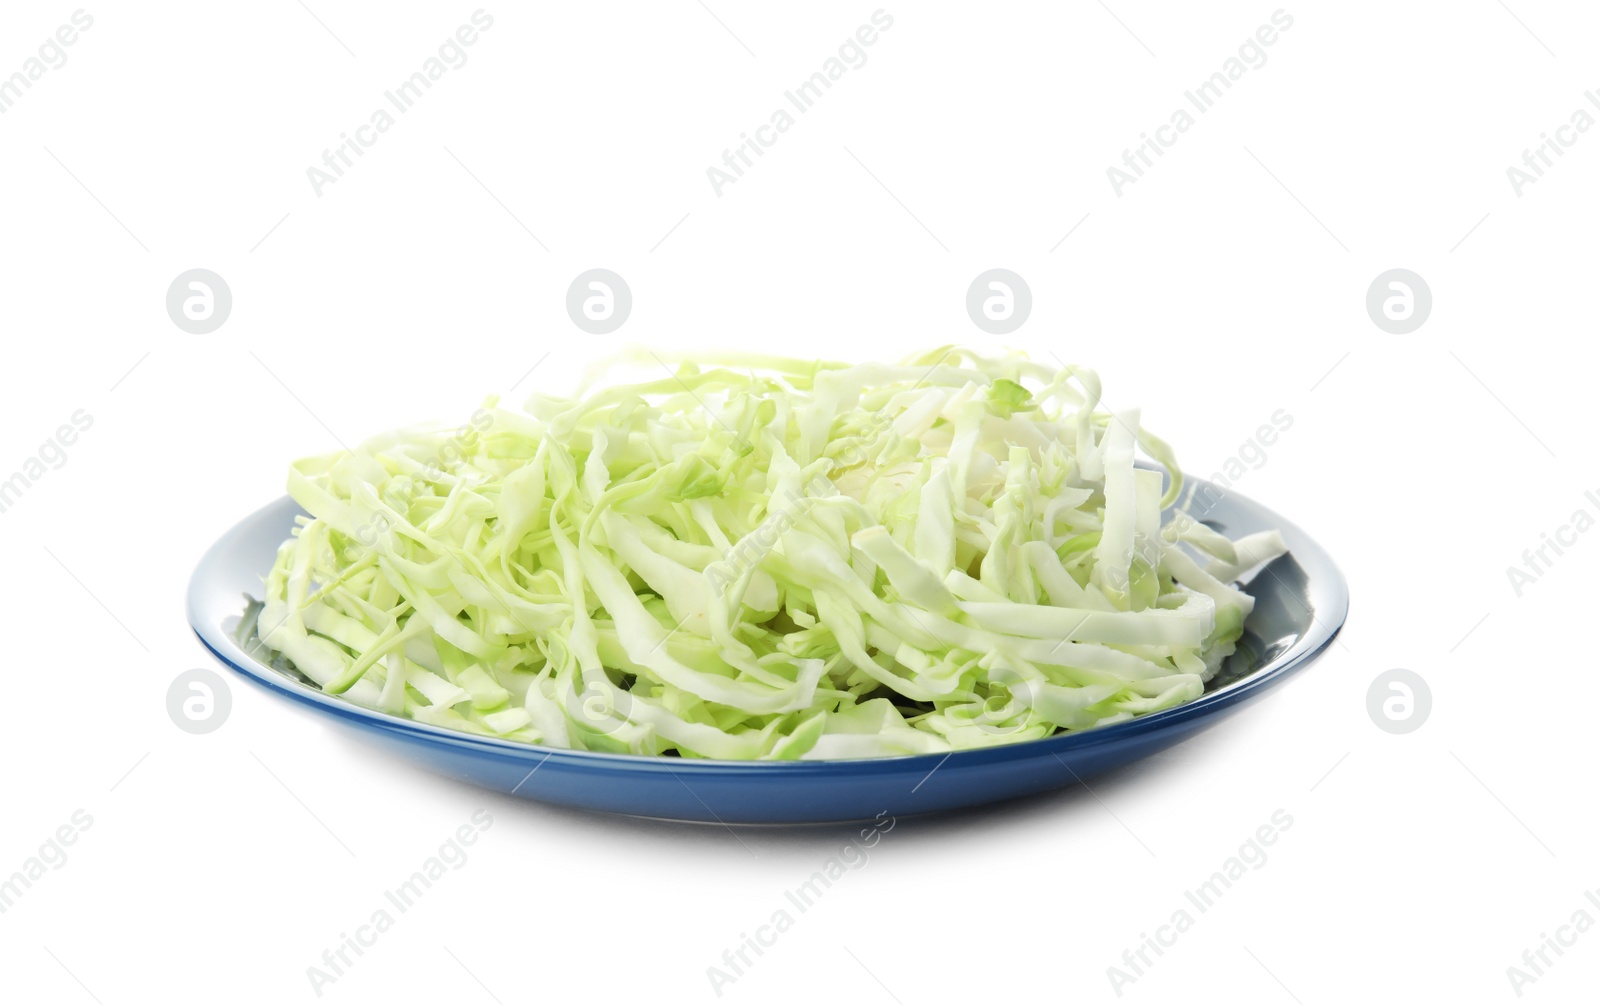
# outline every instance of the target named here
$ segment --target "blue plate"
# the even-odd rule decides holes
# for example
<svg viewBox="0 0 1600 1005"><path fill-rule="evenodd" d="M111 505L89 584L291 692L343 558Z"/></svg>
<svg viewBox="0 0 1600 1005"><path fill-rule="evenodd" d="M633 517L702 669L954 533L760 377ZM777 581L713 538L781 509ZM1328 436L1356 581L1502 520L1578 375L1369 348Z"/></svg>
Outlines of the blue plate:
<svg viewBox="0 0 1600 1005"><path fill-rule="evenodd" d="M1210 726L1257 698L1326 648L1345 620L1349 600L1344 580L1327 553L1300 528L1248 499L1202 482L1195 497L1216 499L1203 521L1231 537L1277 527L1291 551L1258 572L1245 587L1257 600L1238 648L1200 698L1186 705L1093 730L949 754L831 761L739 762L626 755L550 748L466 734L373 711L328 695L286 669L276 669L252 656L234 637L249 595L259 594L262 579L301 510L287 496L248 517L211 546L192 576L187 604L190 623L205 646L222 662L257 686L327 715L332 722L429 769L488 788L563 805L648 817L726 823L797 823L862 820L948 810L1023 796L1070 785L1164 749Z"/></svg>

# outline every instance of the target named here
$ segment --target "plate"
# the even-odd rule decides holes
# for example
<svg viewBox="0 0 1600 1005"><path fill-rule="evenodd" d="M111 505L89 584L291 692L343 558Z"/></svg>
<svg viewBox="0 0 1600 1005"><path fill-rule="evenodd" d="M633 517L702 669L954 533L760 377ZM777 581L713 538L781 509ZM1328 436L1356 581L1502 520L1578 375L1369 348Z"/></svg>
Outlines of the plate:
<svg viewBox="0 0 1600 1005"><path fill-rule="evenodd" d="M273 694L326 715L330 722L430 770L495 790L566 806L656 818L723 823L806 823L867 820L950 810L1021 797L1073 784L1165 749L1217 723L1286 679L1328 646L1346 618L1349 597L1343 577L1327 553L1305 532L1263 506L1213 484L1192 479L1199 486L1192 498L1213 499L1202 521L1230 537L1277 527L1290 552L1257 571L1245 587L1257 600L1237 649L1198 700L1116 725L1000 746L930 755L830 761L740 762L629 755L551 748L458 732L367 709L324 693L302 678L254 659L234 637L249 595L259 595L263 578L301 509L286 496L244 519L211 547L192 575L187 602L189 622L205 646L230 669Z"/></svg>

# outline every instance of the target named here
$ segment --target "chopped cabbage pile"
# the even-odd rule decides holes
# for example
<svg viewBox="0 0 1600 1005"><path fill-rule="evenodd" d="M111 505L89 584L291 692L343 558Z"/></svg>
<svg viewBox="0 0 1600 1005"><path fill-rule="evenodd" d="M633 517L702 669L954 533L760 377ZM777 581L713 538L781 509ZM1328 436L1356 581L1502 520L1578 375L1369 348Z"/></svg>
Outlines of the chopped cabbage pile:
<svg viewBox="0 0 1600 1005"><path fill-rule="evenodd" d="M1046 737L1127 720L1195 699L1235 646L1254 601L1231 583L1286 549L1276 531L1231 541L1174 507L1183 483L1169 446L1140 427L1138 411L1102 412L1100 380L1092 370L941 347L898 364L853 365L742 354L670 367L648 382L597 387L573 399L537 395L519 412L488 399L467 425L403 429L290 467L289 492L305 511L269 573L255 627L261 642L321 688L364 706L457 730L553 747L715 759L835 759L935 753ZM1166 470L1135 466L1136 447Z"/></svg>

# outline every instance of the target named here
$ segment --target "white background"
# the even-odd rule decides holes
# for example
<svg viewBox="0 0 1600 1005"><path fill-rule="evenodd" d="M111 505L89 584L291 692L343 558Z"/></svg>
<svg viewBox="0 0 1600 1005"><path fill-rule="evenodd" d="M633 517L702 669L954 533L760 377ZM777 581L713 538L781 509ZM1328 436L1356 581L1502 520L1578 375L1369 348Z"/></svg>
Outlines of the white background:
<svg viewBox="0 0 1600 1005"><path fill-rule="evenodd" d="M1080 789L944 819L905 819L721 997L731 1001L945 1002L994 996L1116 1001L1107 973L1279 808L1294 819L1269 856L1129 987L1127 1001L1514 1000L1506 969L1571 917L1600 879L1593 839L1591 569L1600 543L1585 537L1519 598L1505 573L1600 488L1592 462L1594 185L1600 130L1586 135L1519 197L1505 170L1588 102L1597 13L1549 1L1289 6L1294 24L1144 178L1117 195L1105 172L1271 18L1270 3L905 5L869 52L738 182L716 196L705 172L871 17L874 5L694 3L489 6L494 26L340 181L316 195L305 172L472 16L469 5L277 0L249 5L126 2L88 10L95 24L0 119L0 330L4 336L0 479L19 469L77 408L95 424L0 520L6 614L0 876L20 867L79 808L93 817L66 860L0 916L0 964L9 1001L316 1001L306 973L480 807L494 818L465 866L442 881L322 996L347 1001L717 1000L705 972L847 840L852 829L726 831L566 812L453 784L376 754L241 683L225 727L201 737L174 728L163 702L176 674L209 663L182 617L186 576L209 541L280 491L287 462L413 419L465 417L487 391L568 390L584 367L625 342L687 352L723 346L868 360L944 343L1010 344L1099 368L1114 406L1136 402L1193 473L1217 472L1276 408L1295 424L1237 486L1319 536L1347 572L1354 606L1340 643L1283 689L1200 738ZM613 337L583 336L564 313L566 284L590 267L612 268L632 284L634 315ZM964 315L966 285L991 267L1013 268L1032 284L1034 315L1012 337L986 337ZM1412 668L1432 685L1433 716L1409 736L1380 732L1365 712L1368 684L1392 667ZM215 334L187 335L164 312L167 285L198 266L231 284L234 314ZM1434 313L1414 334L1386 335L1365 314L1368 283L1399 266L1428 280ZM76 8L30 0L0 10L0 76L17 70ZM1600 977L1600 935L1584 934L1523 997L1568 1002Z"/></svg>

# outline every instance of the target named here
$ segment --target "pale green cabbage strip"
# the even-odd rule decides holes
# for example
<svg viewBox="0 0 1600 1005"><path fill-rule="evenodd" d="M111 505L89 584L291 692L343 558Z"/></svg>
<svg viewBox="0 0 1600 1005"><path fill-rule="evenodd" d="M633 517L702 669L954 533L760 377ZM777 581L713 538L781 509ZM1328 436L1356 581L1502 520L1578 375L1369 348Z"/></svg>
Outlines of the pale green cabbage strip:
<svg viewBox="0 0 1600 1005"><path fill-rule="evenodd" d="M604 387L576 400L537 396L519 413L488 400L467 426L407 429L292 466L288 490L307 512L266 578L259 639L324 689L362 705L459 730L556 747L725 759L847 758L932 753L1024 740L1126 720L1195 699L1239 638L1253 599L1229 583L1286 550L1276 532L1231 541L1182 514L1161 522L1182 486L1169 446L1140 428L1138 411L1103 413L1095 372L939 348L896 365L848 365L743 354L681 366L644 383ZM1136 448L1162 464L1169 477L1134 466Z"/></svg>

